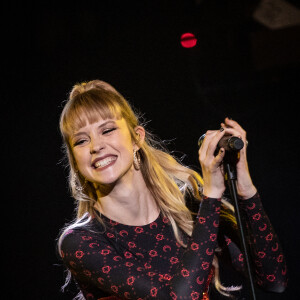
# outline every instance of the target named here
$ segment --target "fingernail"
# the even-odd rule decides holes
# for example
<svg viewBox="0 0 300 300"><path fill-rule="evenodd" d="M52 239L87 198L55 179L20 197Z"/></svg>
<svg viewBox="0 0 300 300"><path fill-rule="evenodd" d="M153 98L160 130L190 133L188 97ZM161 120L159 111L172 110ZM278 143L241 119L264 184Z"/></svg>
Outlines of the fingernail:
<svg viewBox="0 0 300 300"><path fill-rule="evenodd" d="M220 129L220 132L224 131L224 128L222 126Z"/></svg>

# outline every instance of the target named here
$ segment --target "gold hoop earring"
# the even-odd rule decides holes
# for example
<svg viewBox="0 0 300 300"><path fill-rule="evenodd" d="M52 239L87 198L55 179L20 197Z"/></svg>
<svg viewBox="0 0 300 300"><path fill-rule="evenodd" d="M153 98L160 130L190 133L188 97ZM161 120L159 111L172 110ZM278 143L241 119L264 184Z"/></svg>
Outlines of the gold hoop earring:
<svg viewBox="0 0 300 300"><path fill-rule="evenodd" d="M139 170L140 168L140 152L139 154L138 150L134 150L133 155L133 163L136 170Z"/></svg>
<svg viewBox="0 0 300 300"><path fill-rule="evenodd" d="M74 187L76 191L80 193L84 190L84 186L82 185L81 185L78 174L78 171L76 171L76 173L75 171L71 180L71 184L73 188ZM85 182L86 184L86 179Z"/></svg>

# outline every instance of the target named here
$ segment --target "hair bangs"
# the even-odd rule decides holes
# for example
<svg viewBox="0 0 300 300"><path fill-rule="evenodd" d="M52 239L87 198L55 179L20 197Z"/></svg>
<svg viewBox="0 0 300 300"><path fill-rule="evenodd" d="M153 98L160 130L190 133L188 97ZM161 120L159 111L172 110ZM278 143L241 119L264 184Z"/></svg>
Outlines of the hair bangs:
<svg viewBox="0 0 300 300"><path fill-rule="evenodd" d="M118 119L122 118L121 110L118 102L115 101L109 97L100 97L96 94L93 94L91 90L82 94L78 95L70 101L62 120L62 131L64 135L67 139L75 132L89 123L93 123L98 122L100 118L104 120L109 119Z"/></svg>

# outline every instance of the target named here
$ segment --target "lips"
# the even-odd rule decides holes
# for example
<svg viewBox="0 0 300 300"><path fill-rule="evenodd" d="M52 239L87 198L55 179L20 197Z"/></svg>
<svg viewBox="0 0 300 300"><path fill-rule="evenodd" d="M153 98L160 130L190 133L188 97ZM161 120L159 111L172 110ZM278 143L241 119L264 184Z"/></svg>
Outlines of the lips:
<svg viewBox="0 0 300 300"><path fill-rule="evenodd" d="M117 156L113 155L107 155L94 159L92 163L93 168L98 169L98 168L102 168L108 165L117 159Z"/></svg>

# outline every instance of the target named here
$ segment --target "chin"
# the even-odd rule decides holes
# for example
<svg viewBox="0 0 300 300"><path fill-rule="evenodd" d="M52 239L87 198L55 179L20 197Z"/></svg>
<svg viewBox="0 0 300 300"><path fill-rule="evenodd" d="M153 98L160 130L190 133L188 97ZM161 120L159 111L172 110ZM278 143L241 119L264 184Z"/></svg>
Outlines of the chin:
<svg viewBox="0 0 300 300"><path fill-rule="evenodd" d="M94 178L94 182L97 184L102 185L111 185L113 186L122 181L128 181L132 180L132 175L134 171L134 167L132 166L131 166L127 168L122 172L107 172L106 176L105 177L103 173L101 177L102 178Z"/></svg>
<svg viewBox="0 0 300 300"><path fill-rule="evenodd" d="M96 183L100 185L114 185L119 182L120 182L120 180L124 177L121 175L115 175L111 174L113 175L103 177L100 179L99 177L98 181L96 178L95 183Z"/></svg>

